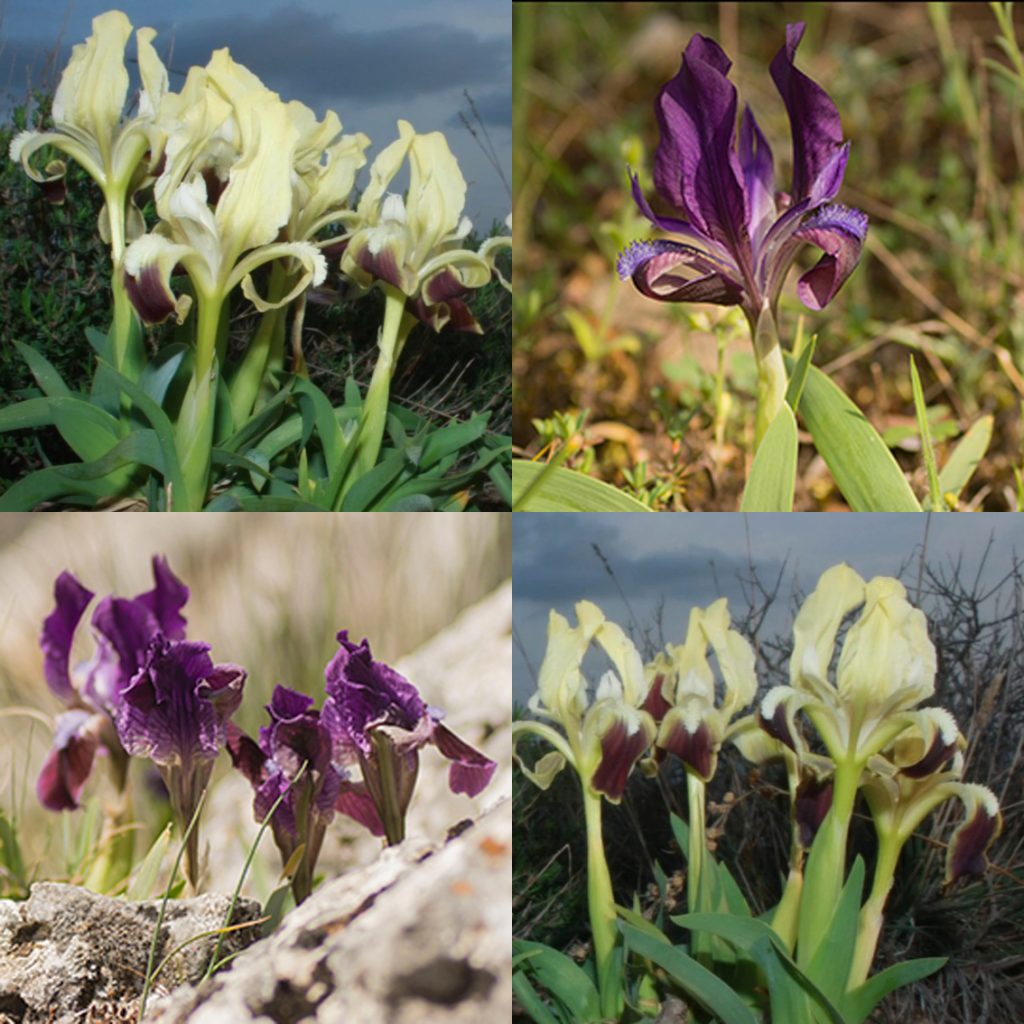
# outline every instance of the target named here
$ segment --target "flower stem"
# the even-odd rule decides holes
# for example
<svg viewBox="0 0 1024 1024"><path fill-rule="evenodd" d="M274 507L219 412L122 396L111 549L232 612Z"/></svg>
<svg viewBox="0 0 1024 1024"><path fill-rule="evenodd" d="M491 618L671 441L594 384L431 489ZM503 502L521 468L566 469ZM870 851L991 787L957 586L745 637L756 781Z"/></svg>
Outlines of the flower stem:
<svg viewBox="0 0 1024 1024"><path fill-rule="evenodd" d="M263 313L259 324L230 384L231 406L235 428L244 424L251 415L263 384L269 371L282 368L286 310L282 308L272 308ZM268 301L277 302L285 294L287 277L282 260L275 260L272 265L267 289Z"/></svg>
<svg viewBox="0 0 1024 1024"><path fill-rule="evenodd" d="M177 447L187 491L187 511L201 511L208 489L216 403L217 379L216 343L220 324L223 295L199 295L195 367L179 413L176 432Z"/></svg>
<svg viewBox="0 0 1024 1024"><path fill-rule="evenodd" d="M602 1015L606 1018L618 1019L622 1011L621 978L616 968L615 949L617 939L615 907L610 875L604 851L602 828L602 797L591 792L584 783L583 795L588 847L588 900Z"/></svg>
<svg viewBox="0 0 1024 1024"><path fill-rule="evenodd" d="M378 341L379 353L363 407L362 419L356 441L358 449L354 465L354 474L341 490L342 498L353 482L374 467L381 447L386 420L390 385L399 356L413 324L413 318L405 313L406 296L397 288L391 285L384 285L386 299L384 318Z"/></svg>
<svg viewBox="0 0 1024 1024"><path fill-rule="evenodd" d="M711 904L708 872L707 871L706 818L705 803L706 783L691 771L686 770L689 817L688 827L689 835L689 844L687 868L687 908L689 913L713 912L715 908ZM711 967L711 934L694 930L691 934L691 955L706 967Z"/></svg>
<svg viewBox="0 0 1024 1024"><path fill-rule="evenodd" d="M804 896L801 901L797 951L799 964L803 967L808 965L828 932L844 881L847 837L862 770L862 762L852 756L837 760L834 778L832 805L814 841L807 859L804 887Z"/></svg>
<svg viewBox="0 0 1024 1024"><path fill-rule="evenodd" d="M893 886L895 873L903 843L895 828L885 832L879 832L879 846L870 895L860 911L857 941L847 987L847 991L854 989L867 979L874 956L883 921L883 911L889 894Z"/></svg>

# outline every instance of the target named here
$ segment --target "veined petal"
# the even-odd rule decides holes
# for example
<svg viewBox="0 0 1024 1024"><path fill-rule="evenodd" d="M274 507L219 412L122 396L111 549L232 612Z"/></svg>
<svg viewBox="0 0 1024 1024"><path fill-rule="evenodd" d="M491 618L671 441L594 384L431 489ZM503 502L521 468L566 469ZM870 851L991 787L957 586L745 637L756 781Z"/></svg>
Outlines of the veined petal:
<svg viewBox="0 0 1024 1024"><path fill-rule="evenodd" d="M385 829L375 803L368 791L365 783L359 782L341 781L334 808L363 825L375 836L385 836Z"/></svg>
<svg viewBox="0 0 1024 1024"><path fill-rule="evenodd" d="M36 785L37 796L44 807L55 811L78 808L82 790L91 772L95 755L100 743L100 728L104 716L76 710L61 714L57 720L53 748L46 758Z"/></svg>
<svg viewBox="0 0 1024 1024"><path fill-rule="evenodd" d="M651 714L656 723L660 723L667 711L672 707L671 698L674 691L674 668L665 653L660 653L652 664L645 667L645 675L649 677L647 694L641 708Z"/></svg>
<svg viewBox="0 0 1024 1024"><path fill-rule="evenodd" d="M40 645L44 655L44 674L48 685L53 693L65 703L70 703L75 695L68 669L69 656L75 631L83 613L94 594L82 585L70 572L64 571L58 577L54 585L55 609L44 621L40 638Z"/></svg>
<svg viewBox="0 0 1024 1024"><path fill-rule="evenodd" d="M409 228L416 242L411 261L418 267L424 264L431 253L447 235L458 228L465 203L466 182L442 132L415 135L409 149L410 179L407 201L407 209Z"/></svg>
<svg viewBox="0 0 1024 1024"><path fill-rule="evenodd" d="M721 736L716 734L715 724L718 715L713 706L699 697L691 696L667 712L659 728L656 741L658 748L679 758L687 768L705 781L710 780L714 773Z"/></svg>
<svg viewBox="0 0 1024 1024"><path fill-rule="evenodd" d="M905 588L895 578L875 577L866 585L864 610L845 637L837 671L838 692L843 701L857 703L862 721L884 704L887 716L898 710L908 709L933 693L936 668L936 652L929 638L924 614L907 601ZM886 699L898 693L902 695L898 707L891 707Z"/></svg>
<svg viewBox="0 0 1024 1024"><path fill-rule="evenodd" d="M400 138L386 147L376 156L370 169L370 181L361 195L357 209L360 216L364 221L371 219L389 186L405 159L416 133L411 123L400 119L397 123Z"/></svg>
<svg viewBox="0 0 1024 1024"><path fill-rule="evenodd" d="M1001 832L1003 822L997 798L988 787L975 784L956 784L956 794L963 801L965 808L965 818L954 834L949 844L947 855L945 883L949 885L965 876L979 877L985 873L988 865L986 852Z"/></svg>
<svg viewBox="0 0 1024 1024"><path fill-rule="evenodd" d="M802 605L794 621L794 644L790 662L791 683L796 688L807 688L807 676L826 682L839 627L846 615L863 602L866 586L861 576L843 562L822 573L815 589Z"/></svg>
<svg viewBox="0 0 1024 1024"><path fill-rule="evenodd" d="M725 687L725 693L721 705L723 716L728 720L739 710L745 708L753 699L757 687L754 651L746 639L738 632L730 627L727 599L721 598L707 608L702 620L702 628L716 656Z"/></svg>
<svg viewBox="0 0 1024 1024"><path fill-rule="evenodd" d="M772 152L749 107L745 106L741 119L739 139L739 159L743 173L748 208L747 228L755 251L774 220L776 212L773 159Z"/></svg>
<svg viewBox="0 0 1024 1024"><path fill-rule="evenodd" d="M159 234L146 234L132 242L125 251L124 263L126 292L143 321L149 324L161 323L173 314L179 323L183 322L191 305L191 298L186 295L176 298L170 289L170 277L178 262L187 259L195 266L195 250L188 246L173 243Z"/></svg>
<svg viewBox="0 0 1024 1024"><path fill-rule="evenodd" d="M821 310L831 301L858 263L863 242L867 232L867 217L861 211L834 204L814 212L793 234L793 238L812 243L826 253L813 268L800 277L797 287L797 293L802 302L811 309Z"/></svg>
<svg viewBox="0 0 1024 1024"><path fill-rule="evenodd" d="M153 589L137 596L134 601L149 610L165 636L171 639L184 639L187 621L180 613L180 609L186 604L190 595L189 589L171 570L165 556L154 556L152 560L152 571L155 585Z"/></svg>
<svg viewBox="0 0 1024 1024"><path fill-rule="evenodd" d="M646 695L643 661L634 644L620 627L615 623L605 620L595 632L594 638L604 650L617 670L618 678L621 682L623 699L633 707L637 707Z"/></svg>
<svg viewBox="0 0 1024 1024"><path fill-rule="evenodd" d="M898 736L890 753L891 760L907 778L921 779L940 771L956 754L958 750L966 749L966 741L962 735L953 716L945 708L927 708L909 714L913 724Z"/></svg>
<svg viewBox="0 0 1024 1024"><path fill-rule="evenodd" d="M434 726L432 741L442 755L452 762L449 774L449 786L453 793L464 793L470 796L475 796L485 788L496 770L497 763L464 741L441 723L437 722Z"/></svg>
<svg viewBox="0 0 1024 1024"><path fill-rule="evenodd" d="M705 234L723 243L741 265L749 260L750 243L746 228L747 214L742 171L734 148L737 99L735 86L726 78L732 63L715 41L698 34L689 41L677 76L664 86L654 106L662 135L655 158L654 181L659 192Z"/></svg>
<svg viewBox="0 0 1024 1024"><path fill-rule="evenodd" d="M618 701L601 701L591 708L584 723L582 742L586 764L580 769L593 792L604 794L613 803L618 803L624 792L629 774L636 762L653 741L657 730L649 715Z"/></svg>
<svg viewBox="0 0 1024 1024"><path fill-rule="evenodd" d="M813 772L806 772L797 787L794 800L794 810L800 845L805 849L809 849L832 804L833 782L831 778L820 777Z"/></svg>
<svg viewBox="0 0 1024 1024"><path fill-rule="evenodd" d="M620 255L617 262L617 269L621 279L631 278L638 289L646 296L663 301L681 302L685 301L704 302L722 305L737 305L742 302L744 291L736 281L722 272L718 264L701 251L689 245L668 240L633 241ZM678 272L683 269L695 271L698 276L684 277Z"/></svg>
<svg viewBox="0 0 1024 1024"><path fill-rule="evenodd" d="M823 199L831 199L838 189L843 174L830 162L843 143L839 114L833 102L823 89L794 66L796 52L805 30L804 23L788 24L786 42L771 62L771 75L787 109L790 121L793 141L793 198L795 202L811 194L812 190L824 191ZM829 180L825 188L819 180L824 171Z"/></svg>
<svg viewBox="0 0 1024 1024"><path fill-rule="evenodd" d="M132 30L130 22L123 12L111 10L92 19L93 34L84 42L75 45L54 97L52 112L55 124L76 126L95 140L101 157L100 165L109 168L113 137L121 118L129 83L124 61L125 46Z"/></svg>

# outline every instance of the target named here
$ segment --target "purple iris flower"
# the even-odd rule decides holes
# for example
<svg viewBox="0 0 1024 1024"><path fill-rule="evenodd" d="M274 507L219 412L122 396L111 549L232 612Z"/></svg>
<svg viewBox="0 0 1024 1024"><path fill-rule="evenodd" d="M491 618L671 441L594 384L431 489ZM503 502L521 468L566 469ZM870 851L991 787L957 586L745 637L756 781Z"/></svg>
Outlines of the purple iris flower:
<svg viewBox="0 0 1024 1024"><path fill-rule="evenodd" d="M227 744L233 763L246 777L255 789L253 809L256 820L262 822L281 798L270 823L283 864L289 864L298 849L303 848L300 862L295 866L292 882L296 903L302 902L311 892L313 873L325 831L334 816L336 802L347 777L345 769L333 762L333 738L323 723L312 697L278 684L266 709L270 717L270 726L260 727L258 743L229 722ZM373 805L364 794L365 813L375 817ZM378 835L383 833L377 821Z"/></svg>
<svg viewBox="0 0 1024 1024"><path fill-rule="evenodd" d="M405 815L414 789L418 770L418 751L424 744L433 744L451 763L448 783L453 792L475 796L489 783L497 764L455 735L441 722L442 712L425 704L414 686L394 669L373 659L367 639L357 645L349 640L345 629L336 635L341 646L325 670L327 695L321 718L333 736L336 757L344 764L359 763L366 790L376 809L389 845L404 839ZM337 808L361 820L359 806L349 806L348 791L343 787Z"/></svg>
<svg viewBox="0 0 1024 1024"><path fill-rule="evenodd" d="M124 789L128 759L116 733L113 722L122 692L142 664L150 640L159 632L173 638L183 637L186 623L180 612L190 595L187 587L172 573L164 557L153 557L154 588L131 599L107 596L96 606L91 623L96 646L92 659L73 669L69 665L73 639L83 613L95 595L68 572L61 573L54 584L55 610L45 619L39 641L44 655L44 674L50 689L70 710L58 716L53 748L45 761L37 783L37 794L43 805L52 810L76 809L98 751L108 754L117 789Z"/></svg>
<svg viewBox="0 0 1024 1024"><path fill-rule="evenodd" d="M639 208L654 225L686 240L633 241L619 257L618 269L621 279L631 278L642 294L664 301L741 305L753 330L764 307L775 313L783 282L800 248L808 242L824 252L815 266L799 277L797 296L811 309L820 310L831 300L856 266L867 230L867 216L860 211L833 202L843 180L850 145L843 141L838 111L826 92L793 64L805 25L788 24L785 44L771 61L771 74L789 113L793 144L792 195L776 194L772 153L748 106L744 109L736 148L737 92L727 75L732 63L715 41L696 34L686 48L678 74L661 90L655 105L661 136L654 163L654 186L676 215L656 215L632 174L632 191Z"/></svg>
<svg viewBox="0 0 1024 1024"><path fill-rule="evenodd" d="M226 743L228 721L240 704L247 672L234 664L215 665L209 655L210 644L169 639L158 632L149 643L141 667L121 694L115 720L121 742L128 755L149 758L158 766L168 790L172 809L182 832L190 825L220 749ZM199 875L198 828L193 828L186 851L186 873L195 890Z"/></svg>

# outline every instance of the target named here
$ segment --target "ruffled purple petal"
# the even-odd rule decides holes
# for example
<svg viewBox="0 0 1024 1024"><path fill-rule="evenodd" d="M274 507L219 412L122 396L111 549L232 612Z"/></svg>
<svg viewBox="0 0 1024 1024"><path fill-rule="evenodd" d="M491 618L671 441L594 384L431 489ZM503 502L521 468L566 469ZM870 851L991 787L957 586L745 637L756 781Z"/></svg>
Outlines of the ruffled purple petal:
<svg viewBox="0 0 1024 1024"><path fill-rule="evenodd" d="M65 571L59 575L54 585L55 609L44 621L39 642L44 655L44 673L46 681L52 692L65 703L69 703L75 698L75 692L69 676L68 665L74 633L84 611L94 594L79 583L72 573Z"/></svg>
<svg viewBox="0 0 1024 1024"><path fill-rule="evenodd" d="M214 666L209 654L209 644L186 641L169 641L158 635L148 649L144 665L122 693L116 723L121 742L130 755L148 757L161 766L190 766L196 762L212 761L226 740L227 718L239 704L245 671L233 665Z"/></svg>
<svg viewBox="0 0 1024 1024"><path fill-rule="evenodd" d="M793 233L793 238L812 243L825 253L814 267L800 277L797 287L797 293L802 302L811 309L821 310L830 302L857 265L867 230L867 217L861 211L833 204L816 211Z"/></svg>
<svg viewBox="0 0 1024 1024"><path fill-rule="evenodd" d="M184 639L187 620L180 614L180 610L186 603L190 594L189 588L170 570L166 557L154 556L152 560L152 568L155 584L153 589L138 596L134 599L151 613L163 634L170 639Z"/></svg>
<svg viewBox="0 0 1024 1024"><path fill-rule="evenodd" d="M434 724L433 733L433 743L442 754L452 762L449 774L449 785L452 792L475 796L486 787L492 777L497 766L495 762L458 737L440 722Z"/></svg>
<svg viewBox="0 0 1024 1024"><path fill-rule="evenodd" d="M365 784L361 782L341 781L335 804L335 809L363 825L375 836L384 836L385 830L374 802L367 791Z"/></svg>
<svg viewBox="0 0 1024 1024"><path fill-rule="evenodd" d="M120 699L120 694L142 665L150 642L159 631L159 623L148 607L137 600L108 596L101 600L92 616L92 625L97 644L96 653L86 669L86 678L82 686L82 693L93 706L113 712Z"/></svg>
<svg viewBox="0 0 1024 1024"><path fill-rule="evenodd" d="M694 247L668 240L634 241L618 256L617 269L621 279L631 278L638 289L646 296L663 301L681 302L685 301L704 302L722 305L738 305L744 300L744 290L734 279L723 272L717 263ZM678 272L684 268L698 276L684 277Z"/></svg>
<svg viewBox="0 0 1024 1024"><path fill-rule="evenodd" d="M350 760L356 751L369 756L373 747L368 731L375 726L389 725L412 733L427 716L426 709L415 687L402 676L384 663L373 661L368 641L364 639L359 645L349 642L347 631L343 630L337 636L340 648L325 670L327 699L324 704L322 720L332 734L342 760Z"/></svg>
<svg viewBox="0 0 1024 1024"><path fill-rule="evenodd" d="M254 787L258 788L264 780L264 767L267 757L258 744L233 723L229 722L226 729L226 746L233 764Z"/></svg>
<svg viewBox="0 0 1024 1024"><path fill-rule="evenodd" d="M843 147L842 131L838 112L827 92L794 66L796 52L805 30L804 23L788 24L786 42L773 59L770 68L772 77L787 109L791 125L793 145L793 201L810 196L812 191L819 195L818 202L834 198L841 182L845 159L839 165L834 159L838 150Z"/></svg>
<svg viewBox="0 0 1024 1024"><path fill-rule="evenodd" d="M76 809L79 805L81 793L90 774L99 742L99 717L78 709L60 715L57 720L53 748L45 760L36 784L37 796L44 807L55 811Z"/></svg>
<svg viewBox="0 0 1024 1024"><path fill-rule="evenodd" d="M732 63L714 40L696 34L689 42L676 77L665 85L654 105L661 135L654 166L654 179L658 192L705 234L723 243L741 265L749 261L749 238L746 228L747 214L742 171L734 148L737 100L735 86L726 77Z"/></svg>

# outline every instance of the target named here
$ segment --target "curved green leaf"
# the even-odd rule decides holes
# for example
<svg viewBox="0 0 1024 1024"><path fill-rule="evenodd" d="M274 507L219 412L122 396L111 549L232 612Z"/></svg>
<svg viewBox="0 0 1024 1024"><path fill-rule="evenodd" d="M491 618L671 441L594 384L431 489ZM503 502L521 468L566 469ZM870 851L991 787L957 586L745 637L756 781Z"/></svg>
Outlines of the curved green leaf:
<svg viewBox="0 0 1024 1024"><path fill-rule="evenodd" d="M808 373L800 403L799 412L814 440L816 448L825 460L839 489L854 511L881 511L898 512L921 511L921 507L892 454L878 433L858 408L827 375L813 365ZM787 357L787 365L792 366L792 359Z"/></svg>
<svg viewBox="0 0 1024 1024"><path fill-rule="evenodd" d="M846 1016L847 1024L861 1024L868 1016L881 999L897 988L916 982L940 969L947 961L948 957L934 957L917 959L895 964L873 976L846 997Z"/></svg>
<svg viewBox="0 0 1024 1024"><path fill-rule="evenodd" d="M522 460L512 460L512 503L515 511L568 512L612 511L625 512L651 512L646 506L608 484L560 466L553 467Z"/></svg>
<svg viewBox="0 0 1024 1024"><path fill-rule="evenodd" d="M944 499L948 496L958 498L984 456L991 441L993 426L993 416L987 415L975 422L954 448L939 475L940 491ZM930 507L927 503L925 509Z"/></svg>
<svg viewBox="0 0 1024 1024"><path fill-rule="evenodd" d="M70 391L58 372L47 359L30 346L15 339L14 343L44 394L51 397L71 395Z"/></svg>
<svg viewBox="0 0 1024 1024"><path fill-rule="evenodd" d="M733 989L714 974L680 949L667 944L648 933L623 922L619 922L619 927L627 942L630 949L666 970L677 984L725 1024L758 1024L758 1019Z"/></svg>
<svg viewBox="0 0 1024 1024"><path fill-rule="evenodd" d="M601 1021L601 1016L597 990L592 980L578 964L565 954L541 943L519 940L513 942L513 955L519 957L518 966L552 994L572 1013L572 1019L582 1024Z"/></svg>
<svg viewBox="0 0 1024 1024"><path fill-rule="evenodd" d="M750 512L792 512L793 493L795 485L798 448L797 425L791 409L784 403L767 430L754 458L739 511Z"/></svg>

